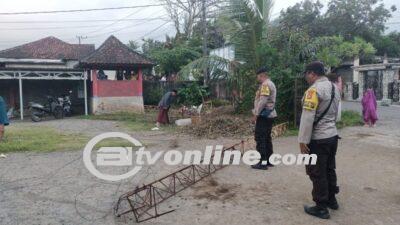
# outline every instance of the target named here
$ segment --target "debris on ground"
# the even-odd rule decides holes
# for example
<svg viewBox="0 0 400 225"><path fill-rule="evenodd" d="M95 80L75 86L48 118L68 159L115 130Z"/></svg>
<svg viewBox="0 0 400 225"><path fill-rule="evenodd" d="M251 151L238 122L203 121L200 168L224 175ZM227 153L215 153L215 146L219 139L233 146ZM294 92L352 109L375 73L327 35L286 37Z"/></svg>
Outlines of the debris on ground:
<svg viewBox="0 0 400 225"><path fill-rule="evenodd" d="M211 138L224 137L240 137L252 135L254 127L255 126L251 124L249 116L242 115L234 113L234 108L230 106L223 106L211 109L203 112L199 121L189 126L182 128L183 132L199 137Z"/></svg>
<svg viewBox="0 0 400 225"><path fill-rule="evenodd" d="M180 147L179 146L178 140L176 139L172 139L169 144L169 147L173 149Z"/></svg>
<svg viewBox="0 0 400 225"><path fill-rule="evenodd" d="M7 155L3 154L0 154L0 158L7 158Z"/></svg>
<svg viewBox="0 0 400 225"><path fill-rule="evenodd" d="M192 122L191 118L186 118L188 119L179 119L175 121L175 124L178 126L187 126L192 124Z"/></svg>

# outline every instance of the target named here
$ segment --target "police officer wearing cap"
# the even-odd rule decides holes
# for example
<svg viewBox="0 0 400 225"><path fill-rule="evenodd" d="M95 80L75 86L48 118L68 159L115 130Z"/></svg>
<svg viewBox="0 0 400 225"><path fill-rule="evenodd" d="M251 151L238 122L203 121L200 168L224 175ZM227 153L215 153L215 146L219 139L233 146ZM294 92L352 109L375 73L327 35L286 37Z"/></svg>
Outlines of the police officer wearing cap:
<svg viewBox="0 0 400 225"><path fill-rule="evenodd" d="M269 163L269 158L273 153L273 147L271 133L274 120L277 116L275 108L276 96L277 92L276 88L274 84L269 77L268 74L267 68L263 67L257 71L257 80L260 84L255 97L253 113L253 123L255 123L255 132L256 150L261 154L261 159L259 163L251 167L255 169L267 170L269 166L272 167L273 165Z"/></svg>
<svg viewBox="0 0 400 225"><path fill-rule="evenodd" d="M340 191L337 185L337 178L335 170L336 166L335 159L339 138L336 126L340 96L339 90L335 86L325 75L324 65L320 62L312 62L306 66L304 75L306 80L311 86L305 93L303 100L303 107L298 138L300 149L302 154L317 154L317 160L316 165L306 165L306 171L313 184L312 194L313 200L316 204L315 206L304 206L304 209L307 214L324 219L330 218L330 216L328 208L336 210L339 208L335 195Z"/></svg>

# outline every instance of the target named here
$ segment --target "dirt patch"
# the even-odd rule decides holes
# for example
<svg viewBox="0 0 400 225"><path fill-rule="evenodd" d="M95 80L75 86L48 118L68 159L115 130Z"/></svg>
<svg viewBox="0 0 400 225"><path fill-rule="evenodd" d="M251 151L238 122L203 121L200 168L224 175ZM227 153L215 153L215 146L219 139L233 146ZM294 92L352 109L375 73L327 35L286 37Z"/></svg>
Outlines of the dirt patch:
<svg viewBox="0 0 400 225"><path fill-rule="evenodd" d="M171 141L170 139L169 146L171 149L175 149L179 147L179 143L177 139L172 139Z"/></svg>
<svg viewBox="0 0 400 225"><path fill-rule="evenodd" d="M215 179L211 177L206 180L200 184L193 187L194 191L193 197L196 199L203 199L215 201L221 201L223 202L231 200L236 197L237 190L239 187L239 185L223 184L218 183Z"/></svg>
<svg viewBox="0 0 400 225"><path fill-rule="evenodd" d="M375 136L372 134L362 133L358 133L354 135L351 136L358 138L365 138L371 137Z"/></svg>

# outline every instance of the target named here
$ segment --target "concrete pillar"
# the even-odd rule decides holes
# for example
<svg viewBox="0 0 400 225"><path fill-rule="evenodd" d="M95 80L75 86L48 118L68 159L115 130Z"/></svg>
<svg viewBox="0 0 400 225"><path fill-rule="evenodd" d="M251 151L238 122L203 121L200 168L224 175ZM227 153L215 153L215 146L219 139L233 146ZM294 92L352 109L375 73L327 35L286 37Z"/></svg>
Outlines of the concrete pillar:
<svg viewBox="0 0 400 225"><path fill-rule="evenodd" d="M88 113L88 102L87 87L87 81L88 77L87 75L87 71L84 71L84 97L85 105L84 103L85 107L85 114L87 117Z"/></svg>
<svg viewBox="0 0 400 225"><path fill-rule="evenodd" d="M19 89L20 105L20 119L23 120L24 118L24 109L23 94L23 87L21 75L19 72Z"/></svg>
<svg viewBox="0 0 400 225"><path fill-rule="evenodd" d="M382 79L381 83L382 81L382 88L383 96L382 100L384 100L388 99L388 82L389 84L388 77L389 75L388 70L383 70L382 72L383 74Z"/></svg>
<svg viewBox="0 0 400 225"><path fill-rule="evenodd" d="M389 96L388 97L389 87L389 83L390 83L394 81L394 77L395 71L390 69L387 69L383 71L383 78L382 82L383 94L383 100L388 100Z"/></svg>
<svg viewBox="0 0 400 225"><path fill-rule="evenodd" d="M138 91L140 94L140 96L143 96L143 76L142 69L140 66L138 69L138 82L140 82L139 86L139 90Z"/></svg>
<svg viewBox="0 0 400 225"><path fill-rule="evenodd" d="M98 85L97 72L94 68L92 71L91 69L91 73L92 87L92 97L94 97L98 96Z"/></svg>
<svg viewBox="0 0 400 225"><path fill-rule="evenodd" d="M346 82L345 85L344 94L344 98L346 101L353 100L352 93L353 95L353 86L352 82Z"/></svg>
<svg viewBox="0 0 400 225"><path fill-rule="evenodd" d="M360 101L361 101L362 97L363 97L364 89L364 75L363 73L359 73L358 76L358 82L357 82L359 85L359 95L357 100Z"/></svg>
<svg viewBox="0 0 400 225"><path fill-rule="evenodd" d="M358 67L360 66L360 61L359 57L355 57L353 63L354 67L353 72L353 82L358 82L359 78L359 71L355 68Z"/></svg>

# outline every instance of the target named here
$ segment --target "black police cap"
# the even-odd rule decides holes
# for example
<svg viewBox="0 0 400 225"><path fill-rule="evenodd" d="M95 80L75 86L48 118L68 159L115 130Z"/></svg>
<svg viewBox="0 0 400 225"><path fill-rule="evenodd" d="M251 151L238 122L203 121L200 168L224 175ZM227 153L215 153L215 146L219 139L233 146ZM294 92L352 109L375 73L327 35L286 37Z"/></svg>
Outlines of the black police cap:
<svg viewBox="0 0 400 225"><path fill-rule="evenodd" d="M304 74L305 73L310 72L314 72L316 74L320 76L325 75L325 70L324 65L323 63L318 61L316 61L309 63L305 68Z"/></svg>
<svg viewBox="0 0 400 225"><path fill-rule="evenodd" d="M268 73L268 69L266 67L262 67L258 69L256 73L258 75L264 73Z"/></svg>

